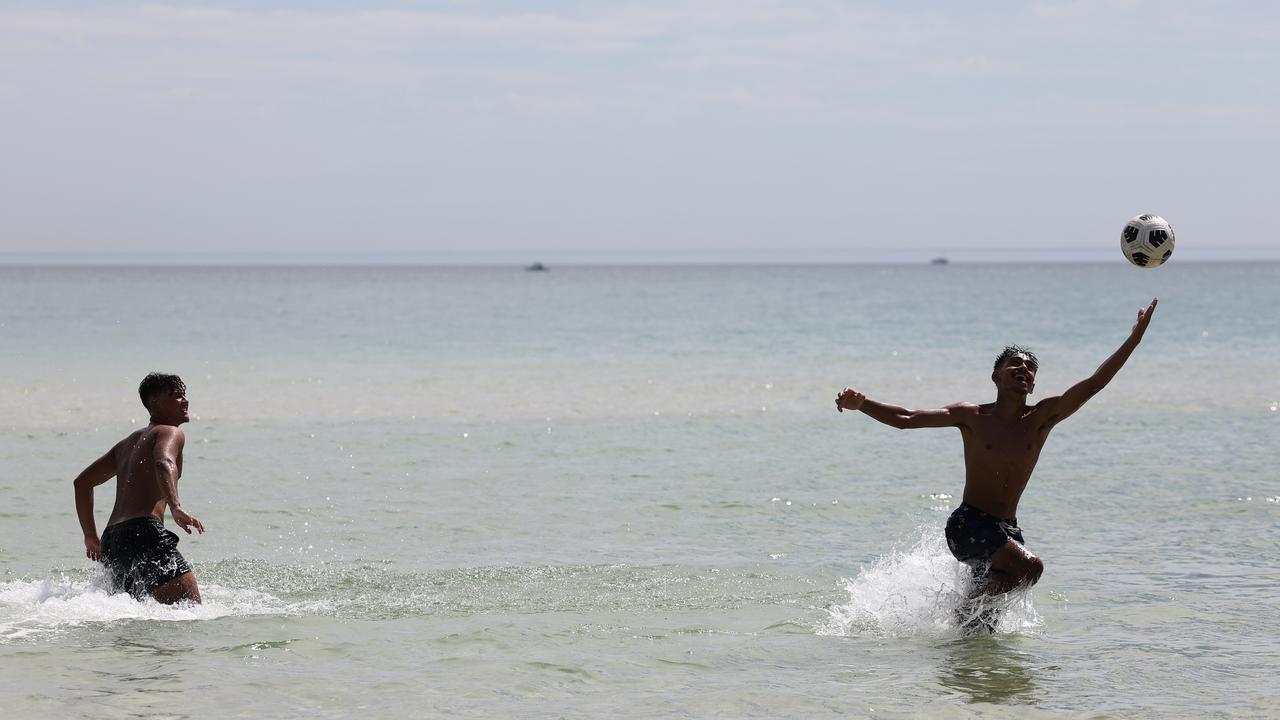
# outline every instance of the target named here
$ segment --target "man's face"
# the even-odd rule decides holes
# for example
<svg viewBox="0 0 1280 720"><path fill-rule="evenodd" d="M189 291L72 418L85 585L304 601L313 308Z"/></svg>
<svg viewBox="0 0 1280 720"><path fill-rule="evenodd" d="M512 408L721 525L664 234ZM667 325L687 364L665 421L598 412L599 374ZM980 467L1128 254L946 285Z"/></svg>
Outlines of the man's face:
<svg viewBox="0 0 1280 720"><path fill-rule="evenodd" d="M160 393L152 397L150 404L150 412L152 417L162 422L177 425L189 421L189 403L183 390L174 390L168 392Z"/></svg>
<svg viewBox="0 0 1280 720"><path fill-rule="evenodd" d="M1029 395L1034 389L1036 367L1024 353L1016 353L1005 360L993 377L998 389L1007 390Z"/></svg>

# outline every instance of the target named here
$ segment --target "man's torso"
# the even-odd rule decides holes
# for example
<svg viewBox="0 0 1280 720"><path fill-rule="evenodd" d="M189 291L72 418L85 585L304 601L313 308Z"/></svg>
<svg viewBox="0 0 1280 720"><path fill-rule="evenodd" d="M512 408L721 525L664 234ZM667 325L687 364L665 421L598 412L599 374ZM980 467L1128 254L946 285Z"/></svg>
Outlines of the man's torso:
<svg viewBox="0 0 1280 720"><path fill-rule="evenodd" d="M157 435L155 425L130 434L116 445L113 451L116 464L116 499L108 526L134 518L149 516L163 520L165 507L164 495L157 479L154 454ZM176 457L177 477L182 477L182 456L180 452Z"/></svg>
<svg viewBox="0 0 1280 720"><path fill-rule="evenodd" d="M961 427L966 465L965 502L997 517L1010 518L1016 516L1018 502L1030 478L1052 425L1043 404L1026 407L1021 417L1012 419L999 417L992 413L993 405L980 405L971 420Z"/></svg>

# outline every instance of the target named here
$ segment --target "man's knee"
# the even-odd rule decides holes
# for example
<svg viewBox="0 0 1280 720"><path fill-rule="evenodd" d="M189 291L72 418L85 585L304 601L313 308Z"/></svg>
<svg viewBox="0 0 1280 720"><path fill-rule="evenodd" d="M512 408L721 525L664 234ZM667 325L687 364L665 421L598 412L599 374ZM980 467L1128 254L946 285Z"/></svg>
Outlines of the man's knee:
<svg viewBox="0 0 1280 720"><path fill-rule="evenodd" d="M1024 584L1033 585L1037 583L1043 573L1045 567L1043 561L1038 557L1033 555L1028 558L1022 581Z"/></svg>
<svg viewBox="0 0 1280 720"><path fill-rule="evenodd" d="M1010 582L1013 586L1028 585L1034 585L1040 578L1044 570L1044 564L1042 560L1014 540L1010 540L1005 546L998 550L992 558L992 568L1004 574L1006 584Z"/></svg>
<svg viewBox="0 0 1280 720"><path fill-rule="evenodd" d="M186 572L162 585L152 593L154 599L163 604L172 604L182 601L188 601L201 604L202 600L194 573Z"/></svg>

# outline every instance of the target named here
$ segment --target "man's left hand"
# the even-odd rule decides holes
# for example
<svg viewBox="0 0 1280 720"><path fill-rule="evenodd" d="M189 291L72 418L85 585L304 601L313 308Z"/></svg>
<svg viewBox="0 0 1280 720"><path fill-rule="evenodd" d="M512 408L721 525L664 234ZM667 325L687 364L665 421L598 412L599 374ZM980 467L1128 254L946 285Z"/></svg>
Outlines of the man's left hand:
<svg viewBox="0 0 1280 720"><path fill-rule="evenodd" d="M1158 301L1158 298L1153 298L1149 306L1138 311L1137 319L1131 333L1136 338L1140 340L1145 332L1150 322Z"/></svg>
<svg viewBox="0 0 1280 720"><path fill-rule="evenodd" d="M172 515L175 522L178 526L188 534L191 534L193 527L201 534L205 531L201 522L195 517L175 506L172 510Z"/></svg>

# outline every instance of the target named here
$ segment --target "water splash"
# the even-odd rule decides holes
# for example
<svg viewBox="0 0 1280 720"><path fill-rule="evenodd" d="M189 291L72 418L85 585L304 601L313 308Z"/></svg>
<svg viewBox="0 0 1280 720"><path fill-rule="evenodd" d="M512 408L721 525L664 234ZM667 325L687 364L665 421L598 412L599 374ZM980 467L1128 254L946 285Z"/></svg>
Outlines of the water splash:
<svg viewBox="0 0 1280 720"><path fill-rule="evenodd" d="M160 604L149 598L139 602L126 593L109 593L106 573L87 573L80 574L58 574L42 579L24 579L0 583L0 643L46 633L56 633L86 624L138 619L171 622L213 619L228 616L294 614L300 610L262 592L201 583L201 591L204 602L198 605L183 603L171 606Z"/></svg>
<svg viewBox="0 0 1280 720"><path fill-rule="evenodd" d="M1031 604L1031 590L1023 589L997 597L971 601L972 580L968 568L955 560L947 549L942 529L934 526L918 527L919 538L906 550L895 549L859 572L858 576L842 581L850 596L847 603L826 607L829 617L816 629L819 635L849 636L954 638L972 633L964 630L985 615L996 617L994 632L1001 634L1033 632L1042 625L1042 619Z"/></svg>

